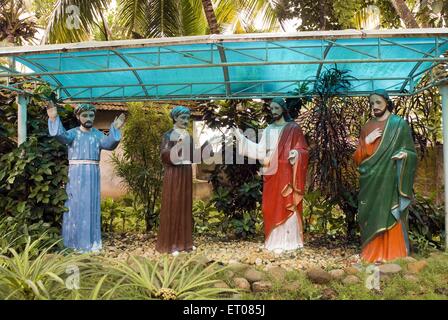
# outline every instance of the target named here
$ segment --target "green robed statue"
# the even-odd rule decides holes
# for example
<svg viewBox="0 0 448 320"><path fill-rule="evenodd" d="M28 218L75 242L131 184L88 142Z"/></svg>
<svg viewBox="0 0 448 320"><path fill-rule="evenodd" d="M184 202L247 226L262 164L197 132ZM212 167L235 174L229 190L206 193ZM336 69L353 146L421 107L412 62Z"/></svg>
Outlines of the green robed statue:
<svg viewBox="0 0 448 320"><path fill-rule="evenodd" d="M393 109L393 104L385 90L376 90L369 97L371 109L374 117L368 121L361 131L358 147L354 155L354 159L357 164L360 175L360 190L358 199L359 221L361 230L362 252L361 256L366 262L381 262L391 260L409 255L409 249L407 211L413 197L412 192L417 159L415 148L409 125L403 118L391 113Z"/></svg>

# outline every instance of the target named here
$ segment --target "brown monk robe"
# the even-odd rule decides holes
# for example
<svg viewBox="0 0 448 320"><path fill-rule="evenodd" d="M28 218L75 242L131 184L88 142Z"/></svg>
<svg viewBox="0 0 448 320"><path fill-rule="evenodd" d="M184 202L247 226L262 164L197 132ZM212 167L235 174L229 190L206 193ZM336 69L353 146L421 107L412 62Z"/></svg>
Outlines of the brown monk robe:
<svg viewBox="0 0 448 320"><path fill-rule="evenodd" d="M392 228L378 235L363 247L361 255L364 260L369 262L384 261L392 260L397 257L407 256L407 252L405 240L403 234L401 222L399 222ZM369 144L366 144L365 139L371 132L378 128L384 132L384 130L387 120L383 121L377 121L376 119L372 119L365 124L361 131L358 147L353 157L357 165L358 165L366 159L373 155L381 143L382 137Z"/></svg>
<svg viewBox="0 0 448 320"><path fill-rule="evenodd" d="M164 172L160 218L160 224L156 246L156 250L163 253L171 253L177 251L187 251L192 250L193 246L192 233L193 229L192 206L192 179L193 143L190 135L179 145L176 147L178 135L173 128L163 135L161 146L161 158L164 165ZM183 164L174 164L170 155L173 147L177 149L178 160L183 162ZM209 144L206 142L200 150L195 151L201 153ZM183 150L190 150L189 154L183 154ZM184 148L179 146L183 144ZM210 152L211 157L214 154ZM195 161L197 156L194 156Z"/></svg>

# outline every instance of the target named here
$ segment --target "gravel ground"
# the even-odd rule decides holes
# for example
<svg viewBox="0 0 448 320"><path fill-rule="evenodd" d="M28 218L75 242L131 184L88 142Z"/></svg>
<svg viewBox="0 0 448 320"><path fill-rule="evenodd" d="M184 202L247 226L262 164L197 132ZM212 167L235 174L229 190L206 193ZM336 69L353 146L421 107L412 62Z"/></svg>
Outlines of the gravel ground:
<svg viewBox="0 0 448 320"><path fill-rule="evenodd" d="M309 235L305 237L305 247L295 251L278 254L263 249L263 240L243 241L221 241L205 237L195 237L194 242L196 249L187 255L195 255L206 261L216 261L223 264L240 263L259 266L265 269L275 266L279 266L287 270L305 270L311 267L321 267L327 269L341 268L360 263L359 248L354 244L345 244L340 241L311 237ZM132 255L156 259L162 255L155 250L156 237L154 234L117 234L113 235L105 235L103 255L121 260L125 260Z"/></svg>

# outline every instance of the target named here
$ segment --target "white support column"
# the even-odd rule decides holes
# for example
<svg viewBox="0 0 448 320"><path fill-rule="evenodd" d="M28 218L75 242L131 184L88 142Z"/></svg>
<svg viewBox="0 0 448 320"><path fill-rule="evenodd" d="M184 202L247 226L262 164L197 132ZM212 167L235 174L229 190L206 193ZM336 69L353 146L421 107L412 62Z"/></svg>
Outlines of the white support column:
<svg viewBox="0 0 448 320"><path fill-rule="evenodd" d="M445 83L439 87L440 93L442 97L442 118L443 140L443 157L444 179L444 197L445 219L445 250L448 251L448 83Z"/></svg>
<svg viewBox="0 0 448 320"><path fill-rule="evenodd" d="M22 94L19 94L16 101L18 105L18 145L20 145L24 142L26 141L27 135L27 106L29 101L29 97Z"/></svg>

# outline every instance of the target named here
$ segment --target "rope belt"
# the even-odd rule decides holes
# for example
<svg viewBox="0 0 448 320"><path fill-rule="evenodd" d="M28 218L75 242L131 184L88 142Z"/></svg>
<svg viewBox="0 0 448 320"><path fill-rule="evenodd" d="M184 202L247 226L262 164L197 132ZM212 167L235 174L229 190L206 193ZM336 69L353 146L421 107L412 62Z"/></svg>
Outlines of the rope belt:
<svg viewBox="0 0 448 320"><path fill-rule="evenodd" d="M95 160L69 160L69 165L77 165L90 164L99 165L99 161Z"/></svg>

